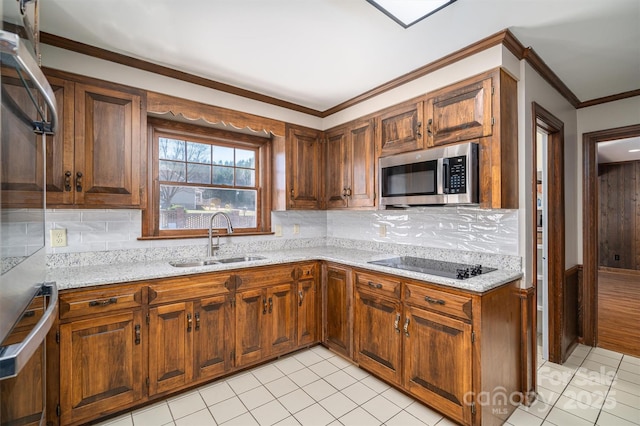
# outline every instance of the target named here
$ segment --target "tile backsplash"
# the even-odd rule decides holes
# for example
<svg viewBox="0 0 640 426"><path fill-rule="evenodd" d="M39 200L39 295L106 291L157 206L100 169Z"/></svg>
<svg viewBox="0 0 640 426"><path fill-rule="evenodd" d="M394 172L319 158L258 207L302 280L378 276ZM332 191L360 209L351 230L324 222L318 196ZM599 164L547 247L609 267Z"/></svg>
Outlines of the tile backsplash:
<svg viewBox="0 0 640 426"><path fill-rule="evenodd" d="M229 239L238 243L264 242L295 239L320 240L341 238L350 240L407 245L439 249L450 249L484 253L513 255L518 253L518 210L492 210L468 207L426 207L403 210L331 211L289 211L272 213L272 229L276 235L249 236ZM47 249L50 254L157 248L185 246L205 246L206 238L161 240L138 240L141 234L141 210L65 210L53 209L47 211ZM50 248L48 229L63 228L67 230L68 247Z"/></svg>

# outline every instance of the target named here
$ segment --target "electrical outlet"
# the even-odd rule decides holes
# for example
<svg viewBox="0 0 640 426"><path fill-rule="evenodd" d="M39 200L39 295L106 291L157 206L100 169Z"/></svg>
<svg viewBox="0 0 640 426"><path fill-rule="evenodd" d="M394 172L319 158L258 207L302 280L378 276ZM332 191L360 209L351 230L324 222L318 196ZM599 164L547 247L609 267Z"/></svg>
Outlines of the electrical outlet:
<svg viewBox="0 0 640 426"><path fill-rule="evenodd" d="M382 224L379 228L379 236L384 238L385 236L386 238L387 232L386 225Z"/></svg>
<svg viewBox="0 0 640 426"><path fill-rule="evenodd" d="M282 237L282 226L280 225L275 225L275 236L278 237Z"/></svg>
<svg viewBox="0 0 640 426"><path fill-rule="evenodd" d="M294 224L293 227L293 234L299 234L300 232L300 225L298 224Z"/></svg>
<svg viewBox="0 0 640 426"><path fill-rule="evenodd" d="M51 247L63 247L67 246L67 238L66 229L50 229L50 241Z"/></svg>

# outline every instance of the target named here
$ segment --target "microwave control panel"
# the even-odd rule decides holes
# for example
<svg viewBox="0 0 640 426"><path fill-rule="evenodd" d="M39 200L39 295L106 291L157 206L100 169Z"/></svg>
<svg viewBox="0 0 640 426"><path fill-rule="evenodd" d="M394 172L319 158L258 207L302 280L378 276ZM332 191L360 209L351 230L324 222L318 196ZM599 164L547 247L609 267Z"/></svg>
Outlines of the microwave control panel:
<svg viewBox="0 0 640 426"><path fill-rule="evenodd" d="M445 193L452 194L462 194L467 192L466 183L466 156L459 156L445 159L445 168L448 168L448 172L445 176Z"/></svg>

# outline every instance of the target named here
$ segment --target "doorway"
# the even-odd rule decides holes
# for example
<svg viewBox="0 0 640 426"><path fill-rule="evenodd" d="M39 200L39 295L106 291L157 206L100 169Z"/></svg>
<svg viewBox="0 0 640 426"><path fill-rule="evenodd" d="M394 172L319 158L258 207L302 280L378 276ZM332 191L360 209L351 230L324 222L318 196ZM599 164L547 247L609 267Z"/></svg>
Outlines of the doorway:
<svg viewBox="0 0 640 426"><path fill-rule="evenodd" d="M538 312L535 329L539 331L543 358L560 364L564 362L577 342L578 332L578 292L577 283L568 282L565 276L565 232L564 143L564 123L538 104L533 103L533 150L537 154L533 156L533 174L532 178L533 202L533 217L534 223L532 239L533 248L532 267Z"/></svg>
<svg viewBox="0 0 640 426"><path fill-rule="evenodd" d="M582 290L581 317L582 334L585 344L604 347L640 357L640 345L629 324L640 316L639 290L636 285L640 278L638 256L635 252L640 236L640 222L637 218L640 213L638 194L640 190L640 167L632 161L615 162L607 166L598 164L598 146L614 141L640 137L640 124L583 134L583 212L583 256L584 270ZM610 191L601 196L599 187L600 183L612 186ZM636 196L624 195L624 186L628 184L635 186L630 192ZM610 197L608 193L619 193L621 197ZM606 216L609 210L616 216L610 218ZM609 221L616 227L611 233ZM627 154L625 160L630 160L631 154ZM636 209L629 215L629 209ZM601 207L601 201L607 204Z"/></svg>

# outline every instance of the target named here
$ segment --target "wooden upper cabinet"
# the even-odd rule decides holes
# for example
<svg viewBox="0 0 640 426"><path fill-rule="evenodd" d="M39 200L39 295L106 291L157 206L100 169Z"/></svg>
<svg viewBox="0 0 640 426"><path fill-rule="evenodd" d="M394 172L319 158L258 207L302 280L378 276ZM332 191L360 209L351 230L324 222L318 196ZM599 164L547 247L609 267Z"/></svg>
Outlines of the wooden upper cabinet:
<svg viewBox="0 0 640 426"><path fill-rule="evenodd" d="M492 105L492 77L470 83L466 81L430 94L425 103L425 113L427 140L427 146L436 146L489 136L492 134L492 128L494 119Z"/></svg>
<svg viewBox="0 0 640 426"><path fill-rule="evenodd" d="M321 132L311 129L290 125L287 129L287 193L287 209L320 209L322 200L321 191L322 147Z"/></svg>
<svg viewBox="0 0 640 426"><path fill-rule="evenodd" d="M326 149L326 174L325 195L327 208L350 208L371 207L375 206L375 156L374 123L372 119L351 123L346 126L331 130L326 133L327 144Z"/></svg>
<svg viewBox="0 0 640 426"><path fill-rule="evenodd" d="M141 202L141 160L144 153L141 149L143 145L141 134L141 95L109 88L77 83L75 89L75 174L73 174L76 204L99 206L139 206Z"/></svg>
<svg viewBox="0 0 640 426"><path fill-rule="evenodd" d="M423 135L423 115L424 111L423 102L421 101L405 105L401 105L392 108L380 116L376 117L376 126L378 130L376 136L379 156L383 157L388 155L422 149L425 147L425 139Z"/></svg>

